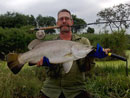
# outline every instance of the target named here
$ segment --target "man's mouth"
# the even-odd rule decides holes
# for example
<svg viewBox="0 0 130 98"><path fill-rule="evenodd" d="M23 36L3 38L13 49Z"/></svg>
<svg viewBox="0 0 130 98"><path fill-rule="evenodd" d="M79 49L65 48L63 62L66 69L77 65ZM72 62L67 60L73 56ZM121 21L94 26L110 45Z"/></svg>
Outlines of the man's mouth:
<svg viewBox="0 0 130 98"><path fill-rule="evenodd" d="M60 28L65 27L71 27L68 25L64 25L60 26Z"/></svg>

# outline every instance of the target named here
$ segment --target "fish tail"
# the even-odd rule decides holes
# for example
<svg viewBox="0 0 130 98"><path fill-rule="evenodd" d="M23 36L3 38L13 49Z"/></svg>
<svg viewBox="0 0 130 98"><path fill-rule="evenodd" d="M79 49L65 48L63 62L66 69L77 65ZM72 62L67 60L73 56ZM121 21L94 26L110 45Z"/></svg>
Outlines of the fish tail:
<svg viewBox="0 0 130 98"><path fill-rule="evenodd" d="M15 74L16 74L20 71L24 64L20 64L18 60L18 58L19 54L13 53L9 53L7 56L7 64L10 70Z"/></svg>

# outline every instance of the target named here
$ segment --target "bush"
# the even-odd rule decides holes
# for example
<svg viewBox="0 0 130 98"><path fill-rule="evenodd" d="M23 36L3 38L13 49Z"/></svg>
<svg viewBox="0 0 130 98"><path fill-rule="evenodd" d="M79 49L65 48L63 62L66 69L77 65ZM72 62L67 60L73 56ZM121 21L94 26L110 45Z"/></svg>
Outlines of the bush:
<svg viewBox="0 0 130 98"><path fill-rule="evenodd" d="M125 50L126 50L128 45L127 44L127 38L124 31L119 31L121 32L114 32L110 34L86 34L80 35L86 37L90 40L90 41L93 46L96 46L98 42L102 47L106 48L110 48L112 53L119 54L117 55L125 56ZM108 59L102 59L104 60L108 60L111 58L106 58Z"/></svg>
<svg viewBox="0 0 130 98"><path fill-rule="evenodd" d="M27 46L31 40L33 40L35 37L33 33L29 33L28 31L30 28L29 26L27 31L27 27L26 28L22 29L24 28L19 29L15 28L8 29L7 27L6 29L0 28L0 53L2 53L2 51L5 55L10 52L23 52L27 51Z"/></svg>
<svg viewBox="0 0 130 98"><path fill-rule="evenodd" d="M3 54L5 54L5 55L10 52L24 52L28 50L27 47L30 42L35 39L35 32L30 32L30 30L31 26L27 26L23 27L19 28L21 29L15 28L10 28L12 29L4 28L6 29L0 28L0 57L3 58ZM96 46L98 42L102 47L106 48L110 48L114 54L115 53L118 54L122 56L125 56L124 52L127 48L128 46L129 48L129 44L127 44L127 38L124 32L125 31L122 31L118 32L114 32L111 34L83 34L79 36L87 37L89 39L93 46ZM51 40L53 39L58 35L54 34L47 34L44 39L45 41L47 40Z"/></svg>
<svg viewBox="0 0 130 98"><path fill-rule="evenodd" d="M128 45L127 43L127 49L129 49L130 51L130 35L127 34L126 37L127 35L127 41Z"/></svg>

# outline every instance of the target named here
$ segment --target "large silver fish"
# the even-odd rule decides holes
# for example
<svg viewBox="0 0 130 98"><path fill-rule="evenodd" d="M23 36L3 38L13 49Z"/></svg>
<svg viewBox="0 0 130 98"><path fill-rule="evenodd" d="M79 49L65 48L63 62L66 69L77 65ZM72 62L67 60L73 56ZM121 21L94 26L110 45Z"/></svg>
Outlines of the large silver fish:
<svg viewBox="0 0 130 98"><path fill-rule="evenodd" d="M35 64L44 56L45 56L49 59L50 63L54 64L58 64L62 63L63 65L63 66L65 73L68 73L70 70L72 66L73 62L73 61L86 57L88 53L90 53L93 49L93 47L91 46L86 45L76 42L72 41L60 40L55 40L51 41L46 41L42 42L39 44L35 45L35 47L34 47L29 51L22 54L20 54L12 53L8 54L7 58L7 62L8 66L12 71L15 74L19 72L25 63L31 63Z"/></svg>

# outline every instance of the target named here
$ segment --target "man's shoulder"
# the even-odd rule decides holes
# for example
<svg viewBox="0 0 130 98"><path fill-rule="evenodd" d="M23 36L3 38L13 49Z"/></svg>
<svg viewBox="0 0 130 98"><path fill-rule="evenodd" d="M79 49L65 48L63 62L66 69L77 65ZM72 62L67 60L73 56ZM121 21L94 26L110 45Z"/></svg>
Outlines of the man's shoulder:
<svg viewBox="0 0 130 98"><path fill-rule="evenodd" d="M78 41L84 44L90 45L90 40L89 42L88 38L84 37L80 37L79 35L73 34L72 37L72 41Z"/></svg>
<svg viewBox="0 0 130 98"><path fill-rule="evenodd" d="M88 38L84 37L80 37L80 36L76 34L72 34L72 41L76 41L87 45L90 45L90 40L89 42ZM60 40L60 36L58 36L53 39L54 40Z"/></svg>

